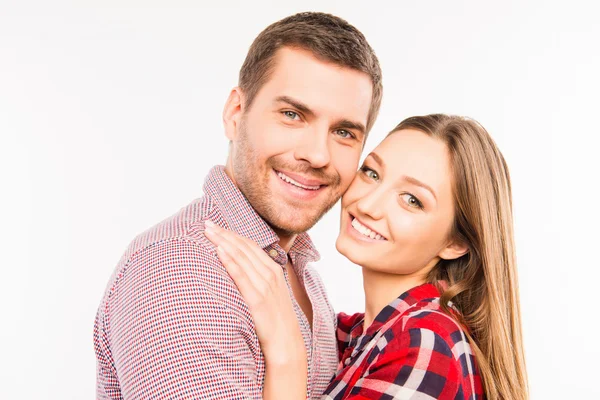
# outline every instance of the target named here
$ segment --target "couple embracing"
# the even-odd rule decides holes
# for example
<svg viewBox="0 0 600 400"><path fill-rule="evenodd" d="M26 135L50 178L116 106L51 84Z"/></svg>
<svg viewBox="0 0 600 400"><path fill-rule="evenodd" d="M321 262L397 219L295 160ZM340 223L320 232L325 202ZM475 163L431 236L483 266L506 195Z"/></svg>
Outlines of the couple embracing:
<svg viewBox="0 0 600 400"><path fill-rule="evenodd" d="M359 166L359 159L382 102L382 77L378 60L361 32L340 18L322 13L299 13L272 24L257 36L240 71L239 84L229 95L223 113L224 132L230 142L226 166L215 166L206 177L202 197L134 239L114 271L97 313L94 328L98 399L181 398L221 399L527 399L527 386L522 340L512 218L511 189L508 168L494 141L481 125L468 118L436 114L408 118L399 123ZM307 232L341 197L341 214L337 250L363 270L365 312L351 315L333 311L314 264L320 257Z"/></svg>

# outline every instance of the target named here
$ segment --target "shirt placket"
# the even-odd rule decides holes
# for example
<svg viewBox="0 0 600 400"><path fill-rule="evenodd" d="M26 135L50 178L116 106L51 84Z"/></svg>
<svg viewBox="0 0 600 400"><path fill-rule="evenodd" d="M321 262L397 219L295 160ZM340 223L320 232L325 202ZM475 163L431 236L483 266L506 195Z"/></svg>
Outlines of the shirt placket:
<svg viewBox="0 0 600 400"><path fill-rule="evenodd" d="M313 319L312 330L309 323L308 327L308 331L312 333L311 348L311 362L312 370L317 377L325 372L321 370L321 359L320 361L321 351L316 347L320 344L314 338L318 337L319 333L318 332L319 324L321 316L319 308L314 306L315 304L315 300L313 294L309 289L305 283L308 276L308 270L306 267L306 261L302 264L297 264L299 272L302 276L302 284L306 291L309 298L312 310ZM314 395L320 398L322 390L318 393ZM305 320L308 322L304 315Z"/></svg>
<svg viewBox="0 0 600 400"><path fill-rule="evenodd" d="M301 314L306 326L307 331L312 335L311 338L309 365L315 377L319 374L325 373L321 369L320 357L321 353L317 346L319 345L315 339L318 335L317 331L321 315L319 308L314 306L315 302L314 293L307 287L306 283L309 273L307 266L308 262L306 257L298 252L292 251L290 254L290 259L294 270L299 277L310 301L312 310L313 320L312 329L308 320L303 312ZM320 397L322 393L315 393L315 396ZM313 387L311 387L308 393L311 393Z"/></svg>
<svg viewBox="0 0 600 400"><path fill-rule="evenodd" d="M314 343L312 331L310 325L306 316L295 298L289 279L288 271L285 267L287 260L287 254L283 252L285 259L282 261L280 252L273 247L268 253L282 268L286 284L293 304L294 310L298 318L307 354L308 367L307 382L307 392L309 399L312 388L312 376L314 371L313 364L313 353ZM293 269L293 260L290 260Z"/></svg>

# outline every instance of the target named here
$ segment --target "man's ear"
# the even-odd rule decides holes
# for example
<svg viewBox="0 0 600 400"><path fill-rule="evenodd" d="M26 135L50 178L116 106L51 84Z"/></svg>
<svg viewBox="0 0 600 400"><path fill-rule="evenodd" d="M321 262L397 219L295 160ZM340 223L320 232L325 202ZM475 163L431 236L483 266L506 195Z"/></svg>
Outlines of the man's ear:
<svg viewBox="0 0 600 400"><path fill-rule="evenodd" d="M231 141L236 139L239 126L244 108L244 99L242 91L239 87L236 87L231 90L224 107L223 114L223 123L226 137Z"/></svg>
<svg viewBox="0 0 600 400"><path fill-rule="evenodd" d="M466 243L459 241L451 241L446 247L442 249L438 255L441 259L448 260L456 259L460 257L469 252L469 247Z"/></svg>

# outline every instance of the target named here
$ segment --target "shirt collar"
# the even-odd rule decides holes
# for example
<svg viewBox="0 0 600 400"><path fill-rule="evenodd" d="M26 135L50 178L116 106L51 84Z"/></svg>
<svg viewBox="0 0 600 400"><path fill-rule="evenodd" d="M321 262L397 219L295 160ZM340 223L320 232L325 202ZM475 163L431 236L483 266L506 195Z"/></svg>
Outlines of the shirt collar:
<svg viewBox="0 0 600 400"><path fill-rule="evenodd" d="M262 248L275 247L280 240L271 227L267 224L253 208L243 194L226 173L224 166L218 165L211 169L205 181L204 192L214 203L221 212L227 228L240 235L254 241ZM310 262L318 261L320 256L308 234L304 233L298 234L290 250L290 255L302 254Z"/></svg>

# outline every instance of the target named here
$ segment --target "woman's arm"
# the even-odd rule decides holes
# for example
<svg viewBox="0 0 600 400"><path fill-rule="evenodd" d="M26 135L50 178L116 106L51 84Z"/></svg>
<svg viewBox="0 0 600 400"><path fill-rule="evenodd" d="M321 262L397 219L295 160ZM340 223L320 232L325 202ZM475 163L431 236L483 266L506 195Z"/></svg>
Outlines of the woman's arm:
<svg viewBox="0 0 600 400"><path fill-rule="evenodd" d="M276 360L272 360L272 357L265 355L266 368L263 392L263 399L267 400L282 399L292 399L305 400L307 397L307 364L306 353L302 344L301 351L294 352L290 351L286 359Z"/></svg>
<svg viewBox="0 0 600 400"><path fill-rule="evenodd" d="M262 399L307 399L307 357L303 339L293 306L291 297L281 266L273 261L268 255L253 242L230 231L223 229L206 220L206 237L217 246L217 253L222 263L234 281L248 305L265 360L266 372Z"/></svg>

